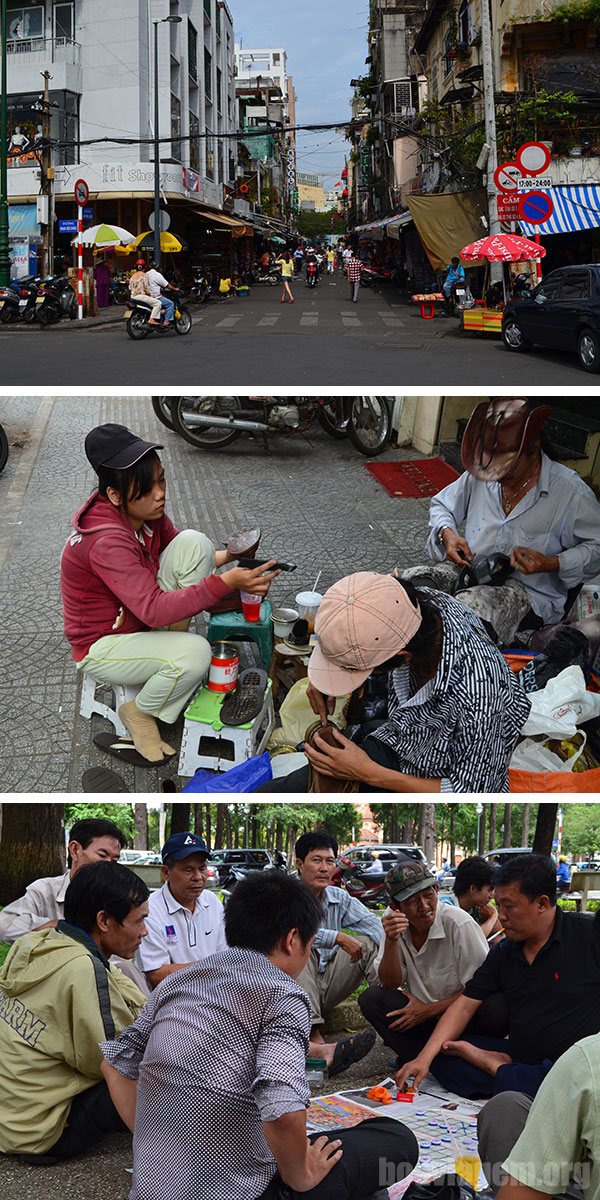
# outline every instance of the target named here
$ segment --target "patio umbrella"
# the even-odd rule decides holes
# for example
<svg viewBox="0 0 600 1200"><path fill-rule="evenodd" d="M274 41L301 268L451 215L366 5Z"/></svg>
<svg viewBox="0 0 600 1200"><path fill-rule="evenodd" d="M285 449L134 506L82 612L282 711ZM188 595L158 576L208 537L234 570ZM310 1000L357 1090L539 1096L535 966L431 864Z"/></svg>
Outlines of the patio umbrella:
<svg viewBox="0 0 600 1200"><path fill-rule="evenodd" d="M282 238L276 235L270 235L270 239L271 241L281 245L285 245L286 243L285 239Z"/></svg>
<svg viewBox="0 0 600 1200"><path fill-rule="evenodd" d="M517 262L542 259L546 254L545 248L523 237L507 234L495 234L480 239L464 247L460 252L460 260L472 262L485 259L489 262Z"/></svg>
<svg viewBox="0 0 600 1200"><path fill-rule="evenodd" d="M182 239L167 231L162 231L160 235L160 248L162 253L177 253L187 248L187 243ZM155 243L153 231L148 230L136 237L130 248L130 253L136 249L142 251L153 252Z"/></svg>
<svg viewBox="0 0 600 1200"><path fill-rule="evenodd" d="M89 228L82 233L82 244L88 247L105 248L132 244L135 240L135 236L123 228L115 225L102 223ZM78 236L76 236L70 244L77 244Z"/></svg>

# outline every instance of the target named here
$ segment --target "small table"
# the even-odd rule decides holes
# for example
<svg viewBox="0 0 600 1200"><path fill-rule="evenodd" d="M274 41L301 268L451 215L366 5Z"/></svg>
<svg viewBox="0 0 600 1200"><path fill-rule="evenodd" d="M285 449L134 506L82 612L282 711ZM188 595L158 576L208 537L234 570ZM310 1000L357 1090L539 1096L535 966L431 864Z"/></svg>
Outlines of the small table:
<svg viewBox="0 0 600 1200"><path fill-rule="evenodd" d="M581 892L581 898L575 897L576 910L585 912L587 908L587 903L588 899L600 899L600 871L590 870L583 871L575 871L572 876L571 883L571 890L577 892ZM566 893L567 898L570 893Z"/></svg>

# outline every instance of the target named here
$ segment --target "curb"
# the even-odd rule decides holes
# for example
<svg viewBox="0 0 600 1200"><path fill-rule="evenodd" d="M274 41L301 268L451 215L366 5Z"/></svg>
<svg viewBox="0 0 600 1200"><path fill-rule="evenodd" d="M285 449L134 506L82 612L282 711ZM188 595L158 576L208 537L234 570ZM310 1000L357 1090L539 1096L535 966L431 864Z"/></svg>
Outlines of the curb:
<svg viewBox="0 0 600 1200"><path fill-rule="evenodd" d="M364 1029L369 1027L369 1023L361 1011L357 1001L349 1000L339 1005L326 1015L323 1029L326 1034Z"/></svg>
<svg viewBox="0 0 600 1200"><path fill-rule="evenodd" d="M84 318L80 321L76 320L61 320L43 327L36 322L29 324L22 322L12 322L5 325L0 324L0 332L14 332L23 334L37 332L62 331L68 330L73 332L77 330L95 330L118 327L123 321L122 317L97 322L95 318Z"/></svg>

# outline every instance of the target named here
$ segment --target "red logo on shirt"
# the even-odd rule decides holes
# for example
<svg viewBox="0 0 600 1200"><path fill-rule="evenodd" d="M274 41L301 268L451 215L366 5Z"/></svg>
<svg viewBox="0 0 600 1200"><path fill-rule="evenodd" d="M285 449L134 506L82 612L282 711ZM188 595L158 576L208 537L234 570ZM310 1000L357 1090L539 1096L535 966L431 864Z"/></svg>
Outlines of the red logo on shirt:
<svg viewBox="0 0 600 1200"><path fill-rule="evenodd" d="M558 972L555 971L554 976L555 981L557 981L559 980L559 976Z"/></svg>

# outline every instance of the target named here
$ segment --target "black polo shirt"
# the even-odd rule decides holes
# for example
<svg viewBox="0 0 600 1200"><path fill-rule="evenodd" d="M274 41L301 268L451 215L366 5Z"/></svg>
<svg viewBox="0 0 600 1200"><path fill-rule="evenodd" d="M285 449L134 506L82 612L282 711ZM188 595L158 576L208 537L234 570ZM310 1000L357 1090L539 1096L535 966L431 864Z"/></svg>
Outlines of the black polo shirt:
<svg viewBox="0 0 600 1200"><path fill-rule="evenodd" d="M514 1061L537 1064L547 1058L555 1061L577 1041L600 1031L600 927L596 918L584 914L564 912L557 906L555 923L551 935L530 965L524 957L523 943L505 940L491 952L463 990L466 998L482 1001L500 991L508 1004L510 1049Z"/></svg>

